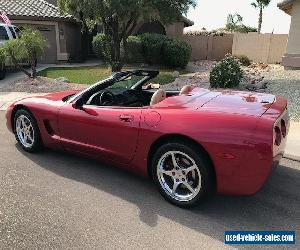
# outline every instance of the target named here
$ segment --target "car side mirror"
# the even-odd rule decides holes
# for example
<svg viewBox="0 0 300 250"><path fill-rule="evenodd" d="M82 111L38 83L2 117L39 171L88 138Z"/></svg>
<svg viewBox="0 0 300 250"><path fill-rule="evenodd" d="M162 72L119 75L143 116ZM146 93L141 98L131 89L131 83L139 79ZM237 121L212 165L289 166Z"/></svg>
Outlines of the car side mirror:
<svg viewBox="0 0 300 250"><path fill-rule="evenodd" d="M84 103L83 102L81 98L72 103L72 107L75 109L82 109Z"/></svg>

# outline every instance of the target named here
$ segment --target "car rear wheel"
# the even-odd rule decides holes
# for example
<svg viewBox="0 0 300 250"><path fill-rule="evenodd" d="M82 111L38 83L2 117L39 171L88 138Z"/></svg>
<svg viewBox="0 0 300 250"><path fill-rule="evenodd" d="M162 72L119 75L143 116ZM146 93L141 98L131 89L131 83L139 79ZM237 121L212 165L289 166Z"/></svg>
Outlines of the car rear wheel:
<svg viewBox="0 0 300 250"><path fill-rule="evenodd" d="M154 155L152 162L152 177L162 196L171 203L181 207L191 207L197 205L213 192L214 188L214 177L211 164L210 163L202 152L198 148L193 145L188 146L180 143L168 143L159 148Z"/></svg>
<svg viewBox="0 0 300 250"><path fill-rule="evenodd" d="M17 111L14 117L14 131L16 139L21 147L26 151L29 152L35 152L41 149L42 147L42 140L41 138L39 129L35 119L27 110L22 109Z"/></svg>

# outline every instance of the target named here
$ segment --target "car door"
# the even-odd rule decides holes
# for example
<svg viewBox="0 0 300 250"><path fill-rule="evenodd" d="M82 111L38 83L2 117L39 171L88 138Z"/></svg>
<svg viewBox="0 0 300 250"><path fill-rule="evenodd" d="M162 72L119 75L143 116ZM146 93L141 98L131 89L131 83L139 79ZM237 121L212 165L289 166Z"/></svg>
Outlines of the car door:
<svg viewBox="0 0 300 250"><path fill-rule="evenodd" d="M118 163L128 164L132 159L136 150L140 124L141 114L141 108L111 107L104 107L84 105L79 109L74 108L71 104L66 104L61 109L58 117L60 137L64 147L68 150L80 152L97 158L108 159Z"/></svg>

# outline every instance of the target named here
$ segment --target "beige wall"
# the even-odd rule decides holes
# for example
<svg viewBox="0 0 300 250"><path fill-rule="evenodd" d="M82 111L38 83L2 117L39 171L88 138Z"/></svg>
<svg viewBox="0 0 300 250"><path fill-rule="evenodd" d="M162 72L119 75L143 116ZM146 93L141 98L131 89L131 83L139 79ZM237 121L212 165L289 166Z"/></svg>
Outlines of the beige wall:
<svg viewBox="0 0 300 250"><path fill-rule="evenodd" d="M289 54L299 54L300 56L300 0L295 0L293 4L292 16L291 20L291 24L290 28L288 44L286 53L287 52Z"/></svg>
<svg viewBox="0 0 300 250"><path fill-rule="evenodd" d="M166 34L167 36L171 37L175 37L182 36L183 34L184 27L184 23L182 22L176 22L176 23L169 25L165 26Z"/></svg>
<svg viewBox="0 0 300 250"><path fill-rule="evenodd" d="M182 38L192 46L192 51L191 60L195 61L196 60L220 60L224 58L226 54L231 53L232 53L232 51L233 35L229 34L228 35L220 36L212 36L214 35L206 36L198 36L184 35Z"/></svg>
<svg viewBox="0 0 300 250"><path fill-rule="evenodd" d="M294 0L293 4L293 8L291 12L292 17L291 19L291 23L289 35L287 48L286 53L283 57L283 59L282 64L287 68L300 69L300 0Z"/></svg>
<svg viewBox="0 0 300 250"><path fill-rule="evenodd" d="M266 34L250 33L246 34L236 33L234 35L233 41L232 54L237 55L245 55L255 62L272 63L278 63L282 61L282 57L285 52L287 44L288 35L272 34Z"/></svg>

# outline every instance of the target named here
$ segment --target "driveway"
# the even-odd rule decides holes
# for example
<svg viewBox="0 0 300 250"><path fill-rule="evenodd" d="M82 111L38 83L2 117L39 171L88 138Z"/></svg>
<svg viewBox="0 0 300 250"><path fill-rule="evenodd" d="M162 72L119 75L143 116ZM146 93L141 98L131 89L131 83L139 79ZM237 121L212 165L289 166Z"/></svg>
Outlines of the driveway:
<svg viewBox="0 0 300 250"><path fill-rule="evenodd" d="M23 152L16 144L12 134L6 130L4 118L4 112L0 111L0 249L47 249L51 248L66 249L138 249L220 249L247 248L241 245L231 246L223 244L223 235L225 230L296 230L297 245L299 250L300 220L300 162L284 160L260 193L255 196L247 197L231 197L217 196L195 209L191 210L180 209L169 204L162 199L150 181L133 175L116 168L110 167L97 162L58 152L47 150L39 154L34 155ZM274 246L265 246L265 248L274 249ZM255 249L252 245L248 249ZM256 248L261 249L261 245Z"/></svg>

